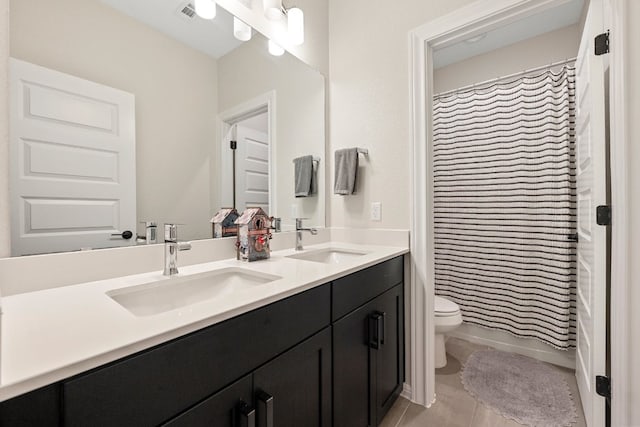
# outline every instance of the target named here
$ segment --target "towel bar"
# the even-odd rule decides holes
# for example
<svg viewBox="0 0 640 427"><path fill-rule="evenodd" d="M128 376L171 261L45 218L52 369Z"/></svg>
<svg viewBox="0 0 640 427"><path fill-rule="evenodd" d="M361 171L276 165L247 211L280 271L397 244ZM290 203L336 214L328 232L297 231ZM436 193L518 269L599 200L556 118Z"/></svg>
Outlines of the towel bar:
<svg viewBox="0 0 640 427"><path fill-rule="evenodd" d="M312 159L313 162L318 163L320 162L320 158L315 156ZM291 161L294 162L295 162L295 158L294 160Z"/></svg>
<svg viewBox="0 0 640 427"><path fill-rule="evenodd" d="M368 153L368 149L362 148L358 148L356 149L358 154L363 154L364 156L368 156L369 152Z"/></svg>

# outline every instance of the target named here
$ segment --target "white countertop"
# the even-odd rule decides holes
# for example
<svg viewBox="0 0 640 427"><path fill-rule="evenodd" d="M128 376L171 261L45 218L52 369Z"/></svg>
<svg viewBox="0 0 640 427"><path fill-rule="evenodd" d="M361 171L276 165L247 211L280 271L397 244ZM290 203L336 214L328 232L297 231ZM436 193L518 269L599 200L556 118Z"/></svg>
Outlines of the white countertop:
<svg viewBox="0 0 640 427"><path fill-rule="evenodd" d="M227 267L239 267L283 278L250 289L240 290L224 297L202 301L185 307L146 317L135 316L105 294L109 291L158 280L169 280L159 271L20 294L3 298L0 367L0 401L25 393L230 318L408 252L406 247L377 246L334 242L307 247L303 253L329 247L366 252L366 254L340 264L329 264L285 258L299 251L287 250L273 252L270 260L249 263L231 259L188 266L180 268L180 277Z"/></svg>

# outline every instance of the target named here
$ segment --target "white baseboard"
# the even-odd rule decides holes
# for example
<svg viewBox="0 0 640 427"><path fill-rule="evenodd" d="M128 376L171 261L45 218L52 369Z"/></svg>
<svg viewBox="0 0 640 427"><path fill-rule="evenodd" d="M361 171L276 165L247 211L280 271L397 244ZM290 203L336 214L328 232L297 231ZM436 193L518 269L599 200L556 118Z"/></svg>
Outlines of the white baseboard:
<svg viewBox="0 0 640 427"><path fill-rule="evenodd" d="M531 357L541 361L571 369L575 369L575 350L564 351L556 349L538 340L518 338L505 332L488 329L473 325L463 324L459 328L448 334L448 336L462 339L474 343L482 345L486 345L499 350L516 353Z"/></svg>
<svg viewBox="0 0 640 427"><path fill-rule="evenodd" d="M403 389L400 394L400 397L402 397L410 401L412 401L412 393L411 386L407 383L405 382L403 385Z"/></svg>

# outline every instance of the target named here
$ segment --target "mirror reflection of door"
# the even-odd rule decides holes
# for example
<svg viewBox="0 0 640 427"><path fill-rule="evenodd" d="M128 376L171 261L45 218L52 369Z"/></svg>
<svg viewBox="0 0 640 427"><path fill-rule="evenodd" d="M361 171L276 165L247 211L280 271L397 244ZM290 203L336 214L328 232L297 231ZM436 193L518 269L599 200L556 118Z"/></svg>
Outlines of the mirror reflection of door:
<svg viewBox="0 0 640 427"><path fill-rule="evenodd" d="M134 96L126 92L30 63L12 58L10 62L10 117L11 123L10 134L11 239L13 256L75 250L82 248L98 248L120 246L134 243L133 234L136 224L135 125Z"/></svg>
<svg viewBox="0 0 640 427"><path fill-rule="evenodd" d="M269 212L269 157L268 114L264 112L257 115L241 120L234 125L232 136L236 142L236 147L233 159L233 168L234 206L240 213L247 207L261 207L265 212Z"/></svg>

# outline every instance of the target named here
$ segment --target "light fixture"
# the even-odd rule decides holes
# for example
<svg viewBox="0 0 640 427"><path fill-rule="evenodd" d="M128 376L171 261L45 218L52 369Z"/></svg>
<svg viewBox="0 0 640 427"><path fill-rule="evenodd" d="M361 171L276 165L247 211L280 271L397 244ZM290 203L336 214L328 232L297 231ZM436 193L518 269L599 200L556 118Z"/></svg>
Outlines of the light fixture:
<svg viewBox="0 0 640 427"><path fill-rule="evenodd" d="M242 41L247 41L251 39L252 35L252 28L241 20L234 16L234 25L233 30L235 38Z"/></svg>
<svg viewBox="0 0 640 427"><path fill-rule="evenodd" d="M294 7L287 10L287 14L288 34L291 44L296 45L300 45L304 43L304 13L300 8Z"/></svg>
<svg viewBox="0 0 640 427"><path fill-rule="evenodd" d="M271 55L276 56L282 56L286 50L271 40L269 40L268 45L268 50Z"/></svg>
<svg viewBox="0 0 640 427"><path fill-rule="evenodd" d="M215 18L216 14L216 4L215 0L195 0L194 4L196 13L201 18L210 20Z"/></svg>
<svg viewBox="0 0 640 427"><path fill-rule="evenodd" d="M282 9L282 4L281 0L263 0L264 15L268 19L272 21L277 21L281 20L283 16Z"/></svg>

